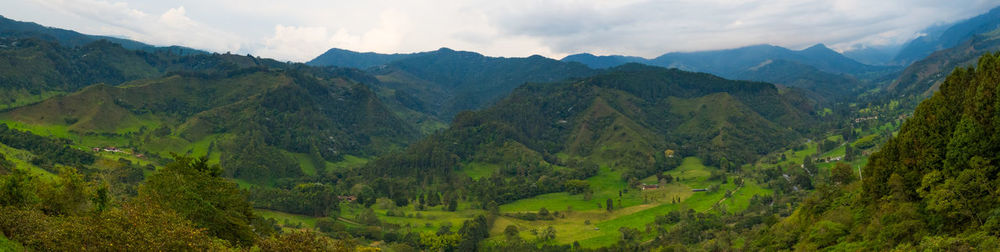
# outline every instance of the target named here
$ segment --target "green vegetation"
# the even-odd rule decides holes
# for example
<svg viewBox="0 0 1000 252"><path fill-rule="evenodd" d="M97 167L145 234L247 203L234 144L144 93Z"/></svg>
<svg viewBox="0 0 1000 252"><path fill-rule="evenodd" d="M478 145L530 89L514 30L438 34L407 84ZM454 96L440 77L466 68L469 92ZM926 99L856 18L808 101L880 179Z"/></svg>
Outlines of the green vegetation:
<svg viewBox="0 0 1000 252"><path fill-rule="evenodd" d="M898 135L887 142L869 161L862 171L863 179L845 186L833 186L822 188L805 199L794 215L774 225L752 245L765 249L846 249L863 248L914 250L945 250L995 247L999 242L996 238L993 212L999 207L992 199L996 190L996 164L997 134L985 133L995 131L1000 118L995 113L1000 106L996 93L1000 89L995 78L1000 72L1000 54L987 54L980 59L977 68L959 68L952 73L934 96L919 105L913 117L904 123ZM853 211L857 214L837 214Z"/></svg>
<svg viewBox="0 0 1000 252"><path fill-rule="evenodd" d="M631 63L604 70L539 57L495 58L447 49L410 55L344 54L350 64L378 64L366 70L311 66L229 54L188 54L157 50L132 51L107 40L66 47L62 38L25 38L21 35L0 40L0 250L162 250L341 251L345 250L426 251L597 251L966 250L997 247L1000 228L997 169L1000 54L983 56L976 69L962 67L946 78L927 69L950 64L938 58L966 55L949 49L936 54L891 85L892 67L872 67L836 58L815 66L786 58L833 54L822 45L793 53L765 46L696 54L673 54L650 62L687 62L697 70L712 64L725 75L779 83L728 80L712 75ZM680 57L697 54L711 59L763 49L786 55L761 62L755 54L713 63ZM921 104L911 117L905 109L934 87L934 80L945 80L936 95ZM995 47L995 34L984 34L962 45Z"/></svg>

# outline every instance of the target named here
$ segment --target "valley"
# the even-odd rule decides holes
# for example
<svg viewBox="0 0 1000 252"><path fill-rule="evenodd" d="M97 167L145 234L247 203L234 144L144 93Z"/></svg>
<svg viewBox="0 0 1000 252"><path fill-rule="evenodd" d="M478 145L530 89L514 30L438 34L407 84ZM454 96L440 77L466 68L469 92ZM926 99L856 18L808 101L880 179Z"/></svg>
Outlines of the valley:
<svg viewBox="0 0 1000 252"><path fill-rule="evenodd" d="M655 58L580 53L553 60L544 56L498 57L447 48L423 52L384 54L333 48L305 63L199 50L180 46L156 46L125 39L84 34L0 17L0 251L51 250L448 251L739 251L974 250L1000 244L1000 203L996 203L1000 116L1000 58L996 42L1000 32L996 9L899 46L894 59L865 57L839 52L820 44L797 50L774 45L752 45L732 49L667 53Z"/></svg>

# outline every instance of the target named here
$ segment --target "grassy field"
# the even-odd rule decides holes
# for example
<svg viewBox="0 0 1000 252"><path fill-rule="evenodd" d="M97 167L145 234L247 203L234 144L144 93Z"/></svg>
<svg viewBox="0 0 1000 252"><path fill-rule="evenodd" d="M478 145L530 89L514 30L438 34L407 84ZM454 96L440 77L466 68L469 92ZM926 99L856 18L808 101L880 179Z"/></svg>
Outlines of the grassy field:
<svg viewBox="0 0 1000 252"><path fill-rule="evenodd" d="M492 239L501 239L503 230L509 225L517 226L523 239L533 239L530 230L552 226L557 232L555 243L568 244L578 240L582 246L591 248L610 245L619 240L619 227L629 227L645 230L646 225L652 223L656 217L678 209L693 209L697 211L708 211L719 202L731 211L745 209L753 195L771 193L751 181L738 189L730 180L725 183L707 180L712 170L717 168L704 166L699 159L689 157L676 169L667 173L681 178L681 182L673 183L658 189L641 191L634 189L624 192L626 185L620 178L620 173L602 166L598 175L587 180L595 191L591 200L585 200L583 195L570 195L566 193L551 193L502 205L501 212L506 213L532 211L537 211L543 207L552 212L558 211L560 216L551 220L530 221L501 216L497 218L491 231ZM455 212L444 211L442 206L431 207L423 211L415 211L412 206L396 207L389 200L381 199L372 207L381 221L398 225L412 232L434 232L444 225L450 225L455 232L464 221L484 213L467 202L460 202L459 210ZM293 225L301 222L303 228L315 227L316 218L264 210L258 210L264 217L277 219L280 224L287 221ZM342 204L340 216L352 221L364 211L364 207L354 204ZM691 188L703 188L714 184L720 184L720 190L712 192L692 192ZM604 202L609 198L613 200L616 208L610 212L605 209ZM390 210L402 212L402 216L387 216ZM725 190L735 190L731 198L725 198ZM618 191L623 191L622 196L618 197ZM680 202L673 201L680 198Z"/></svg>
<svg viewBox="0 0 1000 252"><path fill-rule="evenodd" d="M362 166L368 163L370 159L355 156L351 155L344 155L344 159L340 161L333 163L328 163L327 167L327 171L335 171L342 170L350 168Z"/></svg>
<svg viewBox="0 0 1000 252"><path fill-rule="evenodd" d="M495 171L500 169L500 165L496 164L492 164L477 162L471 162L464 165L460 172L468 176L473 179L477 179L490 176Z"/></svg>
<svg viewBox="0 0 1000 252"><path fill-rule="evenodd" d="M612 197L616 206L618 202L617 192L626 186L618 173L603 166L598 175L587 180L595 191L594 198L588 201L583 199L583 195L569 195L565 193L554 193L521 200L501 206L501 212L536 211L543 207L551 211L559 211L562 217L552 220L530 221L504 217L498 218L491 232L493 239L499 239L507 225L515 225L521 232L521 236L527 239L532 239L529 230L552 226L557 232L555 243L568 244L577 241L584 247L592 248L610 245L618 241L620 235L618 228L629 227L645 231L646 225L652 223L656 216L665 214L678 209L693 209L697 211L710 211L718 202L730 212L744 210L749 204L750 198L754 195L772 193L752 181L745 182L744 186L737 188L731 176L725 185L720 181L708 180L714 168L703 165L700 159L688 156L677 169L666 172L680 180L658 189L644 191L633 189L622 195L622 203L610 212L596 205ZM712 192L691 192L692 188L705 188L713 185L719 185L719 190ZM655 183L655 176L642 180L649 184ZM735 190L730 198L725 197L726 190ZM675 204L674 199L681 199ZM647 233L648 239L652 234Z"/></svg>
<svg viewBox="0 0 1000 252"><path fill-rule="evenodd" d="M17 169L27 169L29 173L39 178L44 181L51 181L57 178L56 174L50 172L40 168L30 163L30 161L34 156L33 154L27 151L13 148L0 143L0 153L2 153L8 161L12 162Z"/></svg>
<svg viewBox="0 0 1000 252"><path fill-rule="evenodd" d="M288 223L292 225L301 224L303 229L315 229L316 222L319 218L310 216L286 213L282 212L269 210L258 209L254 212L266 219L272 218L276 220L280 226L285 224L283 223ZM291 229L293 228L283 227L283 229Z"/></svg>
<svg viewBox="0 0 1000 252"><path fill-rule="evenodd" d="M24 248L18 242L9 240L1 231L0 234L0 251L24 251Z"/></svg>
<svg viewBox="0 0 1000 252"><path fill-rule="evenodd" d="M563 211L569 209L580 211L599 209L603 209L603 205L607 199L613 199L615 205L622 205L626 207L638 205L642 203L642 196L638 190L632 190L624 191L628 189L626 183L622 181L620 172L612 170L606 166L602 166L598 174L586 180L594 192L590 200L585 199L585 194L580 194L572 195L565 192L545 194L530 198L520 200L500 206L501 212L537 211L543 207L551 211ZM623 192L619 198L619 191Z"/></svg>

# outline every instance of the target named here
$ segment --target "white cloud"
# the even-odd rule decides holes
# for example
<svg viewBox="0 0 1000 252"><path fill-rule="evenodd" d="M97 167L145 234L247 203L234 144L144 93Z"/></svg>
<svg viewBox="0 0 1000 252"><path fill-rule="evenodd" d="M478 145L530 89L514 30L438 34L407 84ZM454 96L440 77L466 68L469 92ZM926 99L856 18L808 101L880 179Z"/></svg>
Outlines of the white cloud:
<svg viewBox="0 0 1000 252"><path fill-rule="evenodd" d="M188 17L184 6L178 6L167 10L160 15L148 13L130 7L128 3L97 0L50 0L38 2L51 9L56 10L64 14L71 15L88 20L97 21L99 27L86 27L79 32L105 35L120 36L156 45L179 45L215 51L239 51L241 47L241 37L196 21Z"/></svg>
<svg viewBox="0 0 1000 252"><path fill-rule="evenodd" d="M994 0L960 0L956 1L912 0L867 1L863 0L753 0L745 1L717 0L681 0L665 1L643 0L612 1L598 0L515 0L499 1L477 0L371 0L367 1L329 0L274 1L258 0L182 0L168 1L90 0L0 0L2 4L31 14L1 14L94 34L123 36L157 45L177 44L220 52L229 51L252 54L284 60L306 61L332 47L358 51L373 51L383 53L426 51L444 47L474 51L493 56L525 56L537 54L558 58L571 53L620 54L654 57L666 52L719 49L766 43L789 47L795 49L822 42L839 50L904 43L931 24L954 21L979 14L997 4Z"/></svg>

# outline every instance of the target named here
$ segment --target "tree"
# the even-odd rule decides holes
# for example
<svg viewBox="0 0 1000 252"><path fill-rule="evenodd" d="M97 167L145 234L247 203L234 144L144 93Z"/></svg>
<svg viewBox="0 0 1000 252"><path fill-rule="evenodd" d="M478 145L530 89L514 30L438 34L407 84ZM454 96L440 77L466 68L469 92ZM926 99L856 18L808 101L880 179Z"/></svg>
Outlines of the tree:
<svg viewBox="0 0 1000 252"><path fill-rule="evenodd" d="M372 188L367 185L362 184L358 184L351 189L351 193L355 194L357 198L357 202L361 204L365 207L368 208L376 202L377 196Z"/></svg>
<svg viewBox="0 0 1000 252"><path fill-rule="evenodd" d="M47 213L58 215L77 215L89 210L91 206L93 195L90 183L84 181L83 175L78 173L75 168L65 167L59 172L59 182L56 187L44 191L42 207Z"/></svg>
<svg viewBox="0 0 1000 252"><path fill-rule="evenodd" d="M458 206L458 202L457 197L449 197L448 200L447 211L449 211L453 212L457 210Z"/></svg>
<svg viewBox="0 0 1000 252"><path fill-rule="evenodd" d="M0 181L0 205L9 206L21 207L33 205L39 201L39 199L35 192L36 184L35 178L28 173L28 171L20 169L13 169L10 174Z"/></svg>
<svg viewBox="0 0 1000 252"><path fill-rule="evenodd" d="M537 232L537 239L542 242L550 241L555 239L556 237L556 231L552 226L548 226L548 227L544 229L539 232Z"/></svg>
<svg viewBox="0 0 1000 252"><path fill-rule="evenodd" d="M621 234L621 240L619 241L619 245L627 250L633 250L638 244L640 237L641 239L641 234L639 230L634 228L626 227L622 227L618 230Z"/></svg>
<svg viewBox="0 0 1000 252"><path fill-rule="evenodd" d="M831 175L830 176L831 181L836 184L840 184L844 185L849 184L855 180L855 176L849 164L841 162L838 162L830 171Z"/></svg>
<svg viewBox="0 0 1000 252"><path fill-rule="evenodd" d="M208 165L207 157L195 158L174 155L174 161L168 164L149 177L139 190L139 197L146 199L150 202L157 202L190 220L199 228L206 228L209 234L227 241L234 245L249 246L257 236L257 232L266 232L262 229L255 230L252 224L260 221L249 202L245 198L235 183L220 176L223 170L217 165Z"/></svg>
<svg viewBox="0 0 1000 252"><path fill-rule="evenodd" d="M589 186L588 182L583 180L567 180L564 184L565 190L571 194L578 194L583 193L590 189Z"/></svg>
<svg viewBox="0 0 1000 252"><path fill-rule="evenodd" d="M609 199L606 200L605 207L606 205L606 210L609 212L613 211L614 207L613 206L613 200L609 198Z"/></svg>
<svg viewBox="0 0 1000 252"><path fill-rule="evenodd" d="M376 226L380 224L380 221L374 211L370 208L367 208L361 212L357 217L358 221L363 224L369 226Z"/></svg>
<svg viewBox="0 0 1000 252"><path fill-rule="evenodd" d="M890 189L890 195L892 196L892 200L905 201L909 200L908 194L902 176L896 173L892 173L888 181L888 185Z"/></svg>
<svg viewBox="0 0 1000 252"><path fill-rule="evenodd" d="M436 192L430 192L428 197L427 195L427 205L431 207L437 206L441 204L441 199L440 195Z"/></svg>
<svg viewBox="0 0 1000 252"><path fill-rule="evenodd" d="M511 224L507 226L504 230L504 235L507 240L507 241L511 242L520 241L519 231L517 227L516 226Z"/></svg>

